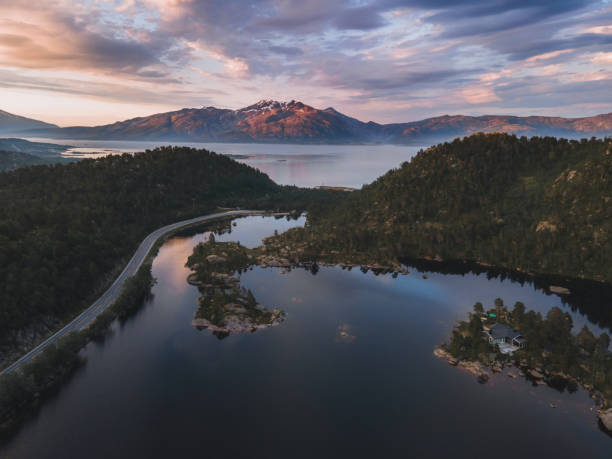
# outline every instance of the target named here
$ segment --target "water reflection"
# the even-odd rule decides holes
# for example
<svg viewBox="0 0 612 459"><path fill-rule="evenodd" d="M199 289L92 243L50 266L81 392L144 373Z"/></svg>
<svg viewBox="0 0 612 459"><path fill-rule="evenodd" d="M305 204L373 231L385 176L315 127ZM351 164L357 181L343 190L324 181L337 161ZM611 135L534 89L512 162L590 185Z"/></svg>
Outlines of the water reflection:
<svg viewBox="0 0 612 459"><path fill-rule="evenodd" d="M456 274L461 275L474 274L486 276L487 279L504 281L508 279L522 287L526 285L549 296L551 307L557 305L569 306L572 312L577 313L572 316L574 320L574 331L579 330L583 325L587 325L599 334L605 331L612 331L612 285L593 281L555 276L531 276L518 272L495 268L484 267L478 264L460 261L449 261L441 262L412 259L402 259L403 263L421 272L436 272L446 274ZM566 295L551 294L549 289L551 285L566 287L571 293Z"/></svg>
<svg viewBox="0 0 612 459"><path fill-rule="evenodd" d="M423 147L390 145L307 145L186 142L117 141L31 138L29 140L55 143L74 146L64 155L72 157L98 157L102 155L131 153L169 144L207 149L218 153L230 155L238 161L259 169L267 174L276 182L280 184L310 187L322 185L332 185L359 188L364 184L371 182L391 169L399 166L403 162L409 160Z"/></svg>
<svg viewBox="0 0 612 459"><path fill-rule="evenodd" d="M500 296L508 305L520 299L531 309L544 312L561 299L507 278L488 279L485 273L442 274L430 271L426 280L415 267L406 277L321 266L314 276L310 270L294 269L282 275L279 269L257 267L241 275L241 282L261 302L287 310L287 320L280 326L245 335L232 335L221 341L190 326L200 292L173 271L183 272L186 257L205 234L175 237L162 246L152 268L157 281L152 302L101 345L87 346L87 363L0 452L0 456L25 458L196 457L200 456L285 458L290 457L490 457L492 450L497 457L609 458L610 439L598 431L590 397L581 389L570 395L545 387L534 387L524 379L495 376L488 385L477 385L473 377L432 356L433 347L447 339L456 320L463 319L476 300L488 304ZM217 240L234 240L254 246L271 233L303 222L250 217L241 219ZM355 338L347 343L336 338Z"/></svg>

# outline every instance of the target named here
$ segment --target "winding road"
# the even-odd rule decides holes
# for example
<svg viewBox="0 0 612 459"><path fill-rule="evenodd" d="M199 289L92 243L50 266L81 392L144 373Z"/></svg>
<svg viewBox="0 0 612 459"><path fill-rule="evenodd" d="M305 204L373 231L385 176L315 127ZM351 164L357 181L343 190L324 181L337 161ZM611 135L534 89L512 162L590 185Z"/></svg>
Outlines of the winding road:
<svg viewBox="0 0 612 459"><path fill-rule="evenodd" d="M110 287L89 307L61 329L49 337L9 366L0 371L0 375L13 371L30 361L48 346L54 343L63 336L75 331L79 331L89 326L98 315L117 300L127 279L135 274L145 260L156 242L165 234L183 227L228 216L261 215L267 214L263 211L239 210L234 210L202 216L174 223L158 229L151 233L143 240L135 253L123 270Z"/></svg>

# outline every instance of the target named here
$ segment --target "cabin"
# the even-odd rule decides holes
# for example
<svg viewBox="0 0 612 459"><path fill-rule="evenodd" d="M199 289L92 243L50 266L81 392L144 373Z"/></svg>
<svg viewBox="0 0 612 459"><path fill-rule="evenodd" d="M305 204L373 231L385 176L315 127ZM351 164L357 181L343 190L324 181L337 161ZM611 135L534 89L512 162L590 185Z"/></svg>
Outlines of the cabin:
<svg viewBox="0 0 612 459"><path fill-rule="evenodd" d="M502 353L506 354L510 354L520 349L524 349L526 345L526 341L519 331L513 329L507 325L498 323L497 323L489 328L484 330L484 333L489 343L494 346L498 345Z"/></svg>

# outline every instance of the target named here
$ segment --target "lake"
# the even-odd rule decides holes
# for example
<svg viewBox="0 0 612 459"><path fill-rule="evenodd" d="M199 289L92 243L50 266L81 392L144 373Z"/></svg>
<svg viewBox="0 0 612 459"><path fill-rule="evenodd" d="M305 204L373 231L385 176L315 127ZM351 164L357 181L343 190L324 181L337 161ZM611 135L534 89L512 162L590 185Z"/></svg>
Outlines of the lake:
<svg viewBox="0 0 612 459"><path fill-rule="evenodd" d="M311 187L325 185L359 188L363 185L371 182L392 168L398 167L402 162L409 160L423 147L390 145L306 145L272 144L210 143L130 141L108 141L63 139L27 138L32 141L56 143L75 146L63 155L67 157L96 157L107 154L131 153L169 144L201 148L224 154L231 155L238 161L258 169L267 174L278 184Z"/></svg>
<svg viewBox="0 0 612 459"><path fill-rule="evenodd" d="M590 323L579 311L570 311L556 295L547 295L533 286L480 274L424 274L409 266L410 274L396 277L323 266L316 275L299 268L283 274L281 269L256 267L240 276L243 285L252 290L258 302L269 308L278 307L288 312L283 324L250 334L233 335L221 340L206 330L198 331L191 324L200 292L185 281L189 271L184 265L196 244L209 238L204 228L195 234L172 237L163 245L153 263L153 297L138 314L114 330L104 343L91 343L86 348L87 361L65 385L0 449L0 457L14 458L203 457L293 458L334 457L496 458L537 457L574 458L610 458L612 439L599 431L589 394L580 389L573 395L498 374L483 386L472 376L432 356L434 347L448 338L455 322L464 318L477 300L489 307L498 296L511 306L517 300L542 313L557 305L570 312L575 324ZM238 218L232 232L215 237L220 241L236 240L251 248L260 244L262 238L305 222L267 217ZM349 338L340 336L340 330L348 331Z"/></svg>

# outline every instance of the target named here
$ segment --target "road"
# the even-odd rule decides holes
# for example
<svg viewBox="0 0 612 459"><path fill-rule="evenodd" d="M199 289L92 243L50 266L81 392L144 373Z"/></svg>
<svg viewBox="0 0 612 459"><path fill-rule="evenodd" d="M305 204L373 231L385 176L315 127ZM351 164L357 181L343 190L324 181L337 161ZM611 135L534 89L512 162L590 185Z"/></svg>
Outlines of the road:
<svg viewBox="0 0 612 459"><path fill-rule="evenodd" d="M131 259L110 287L89 307L61 329L0 372L0 375L13 371L30 361L44 349L62 337L74 331L79 331L89 326L98 315L117 300L127 279L135 274L142 264L158 239L170 232L186 226L228 216L263 215L263 211L235 210L212 214L178 222L162 227L151 233L144 239Z"/></svg>

